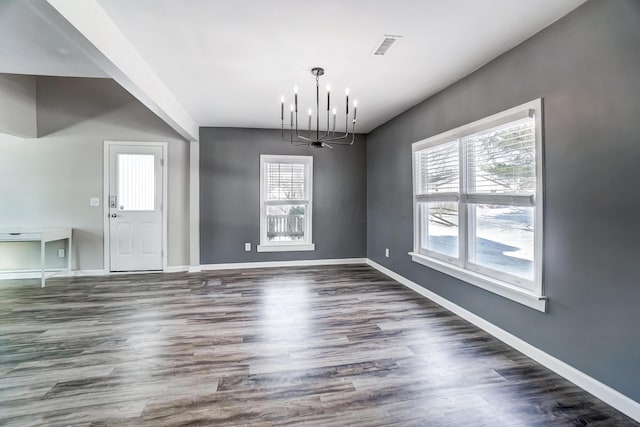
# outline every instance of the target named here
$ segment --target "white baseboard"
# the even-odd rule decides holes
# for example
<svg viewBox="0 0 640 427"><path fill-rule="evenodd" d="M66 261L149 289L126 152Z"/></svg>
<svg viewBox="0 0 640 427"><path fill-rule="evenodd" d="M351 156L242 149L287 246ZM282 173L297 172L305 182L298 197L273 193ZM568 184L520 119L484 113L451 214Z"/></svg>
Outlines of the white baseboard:
<svg viewBox="0 0 640 427"><path fill-rule="evenodd" d="M635 420L640 422L640 403L628 397L579 370L530 344L450 301L385 267L367 258L367 264L412 290L452 312L466 320L551 370Z"/></svg>
<svg viewBox="0 0 640 427"><path fill-rule="evenodd" d="M95 276L105 275L105 270L74 270L69 273L66 269L46 269L44 273L48 275L54 272L55 276L49 276L46 278L65 277ZM41 274L40 270L19 270L17 271L6 271L0 273L0 280L23 279L41 279Z"/></svg>
<svg viewBox="0 0 640 427"><path fill-rule="evenodd" d="M70 275L72 277L76 277L95 276L104 276L109 274L110 273L105 270L93 269L95 270L73 270Z"/></svg>
<svg viewBox="0 0 640 427"><path fill-rule="evenodd" d="M250 263L232 263L210 264L204 264L200 266L201 271L217 270L240 269L265 268L276 267L318 266L327 265L361 264L367 264L367 258L346 258L344 259L322 259L308 260L286 261L248 262Z"/></svg>
<svg viewBox="0 0 640 427"><path fill-rule="evenodd" d="M183 272L190 271L190 267L186 265L181 265L177 266L169 266L163 271L151 271L129 272L110 272L106 270L99 269L83 270L72 270L69 274L66 269L45 269L46 274L56 273L56 275L51 277L81 277L94 276L117 275L142 274L160 273L164 272L168 273ZM10 271L0 272L0 280L21 279L39 279L41 276L40 270L21 270L17 271Z"/></svg>
<svg viewBox="0 0 640 427"><path fill-rule="evenodd" d="M219 264L187 265L169 266L163 271L120 272L111 272L104 270L74 270L69 274L63 269L58 269L44 270L48 273L59 273L56 277L76 277L93 276L116 275L139 274L187 272L192 273L198 273L202 271L237 269L267 268L272 267L320 266L325 265L366 264L367 258L346 258L344 259L331 259L309 260L285 261L254 262L246 263L223 263ZM40 270L23 271L12 271L0 272L0 280L5 279L33 279L40 278Z"/></svg>
<svg viewBox="0 0 640 427"><path fill-rule="evenodd" d="M0 272L0 280L21 279L41 278L41 271L36 269L32 270L12 270ZM66 270L62 268L56 268L54 269L45 269L45 274L49 275L53 273L60 276L56 277L66 276ZM61 274L64 272L65 274Z"/></svg>

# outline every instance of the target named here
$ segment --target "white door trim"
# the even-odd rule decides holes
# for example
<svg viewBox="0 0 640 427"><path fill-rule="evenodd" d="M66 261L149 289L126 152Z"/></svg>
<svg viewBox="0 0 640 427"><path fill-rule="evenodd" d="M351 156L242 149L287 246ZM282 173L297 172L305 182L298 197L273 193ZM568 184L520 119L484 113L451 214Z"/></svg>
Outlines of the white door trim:
<svg viewBox="0 0 640 427"><path fill-rule="evenodd" d="M111 146L153 146L162 148L162 207L161 211L162 219L162 271L167 271L167 233L168 229L167 222L168 200L168 142L134 141L109 141L105 140L103 151L103 196L102 200L103 210L103 251L104 249L103 265L104 271L110 272L110 256L109 205L108 201L109 195L110 170L109 159L109 150Z"/></svg>

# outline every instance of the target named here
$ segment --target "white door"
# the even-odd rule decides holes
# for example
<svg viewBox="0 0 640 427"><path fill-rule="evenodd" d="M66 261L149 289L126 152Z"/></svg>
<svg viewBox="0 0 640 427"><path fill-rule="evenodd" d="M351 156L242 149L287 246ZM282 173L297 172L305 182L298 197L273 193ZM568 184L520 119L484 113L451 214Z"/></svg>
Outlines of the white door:
<svg viewBox="0 0 640 427"><path fill-rule="evenodd" d="M162 270L163 224L162 210L163 190L163 171L163 146L109 145L109 237L110 271L131 271Z"/></svg>

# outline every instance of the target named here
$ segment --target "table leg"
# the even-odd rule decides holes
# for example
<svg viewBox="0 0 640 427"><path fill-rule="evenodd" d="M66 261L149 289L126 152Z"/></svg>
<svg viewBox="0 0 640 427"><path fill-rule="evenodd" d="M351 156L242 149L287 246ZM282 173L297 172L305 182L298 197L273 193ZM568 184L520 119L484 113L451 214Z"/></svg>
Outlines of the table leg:
<svg viewBox="0 0 640 427"><path fill-rule="evenodd" d="M73 256L72 247L72 237L71 235L68 239L68 254L67 252L68 260L68 276L70 277L72 274L72 254Z"/></svg>
<svg viewBox="0 0 640 427"><path fill-rule="evenodd" d="M45 288L45 243L42 239L41 242L41 288Z"/></svg>

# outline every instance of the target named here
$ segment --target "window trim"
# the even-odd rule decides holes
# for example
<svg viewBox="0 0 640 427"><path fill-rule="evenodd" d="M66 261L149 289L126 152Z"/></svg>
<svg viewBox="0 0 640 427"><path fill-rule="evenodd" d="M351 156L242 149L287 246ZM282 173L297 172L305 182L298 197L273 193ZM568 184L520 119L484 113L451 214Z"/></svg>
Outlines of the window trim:
<svg viewBox="0 0 640 427"><path fill-rule="evenodd" d="M544 296L543 275L543 191L544 187L543 121L542 99L539 98L520 105L476 121L416 142L412 144L412 157L413 229L413 251L409 253L413 261L447 274L474 285L545 313L548 299ZM468 256L469 242L468 209L473 198L483 196L469 195L461 191L459 195L451 194L451 199L464 202L460 207L459 232L459 258L453 258L420 248L421 232L420 203L428 201L429 197L424 195L417 195L416 168L415 153L419 151L458 139L498 126L522 119L527 117L535 117L536 190L535 197L526 196L500 195L506 200L513 199L514 204L524 204L534 207L534 278L532 282L509 275L503 276L499 271L490 269L471 263ZM465 179L462 173L464 166L464 157L461 152L460 177L461 190ZM490 270L491 275L486 275L486 270ZM463 150L463 143L458 149Z"/></svg>
<svg viewBox="0 0 640 427"><path fill-rule="evenodd" d="M260 243L257 247L257 252L276 252L299 251L315 251L315 246L312 237L313 185L313 156L289 155L272 155L260 154ZM304 201L296 200L294 204L304 204L306 221L305 226L305 238L303 241L291 242L269 242L266 237L267 228L266 223L266 211L265 207L269 204L282 204L286 202L281 200L269 202L265 201L266 169L265 165L268 163L293 163L305 165L305 194L307 197Z"/></svg>

